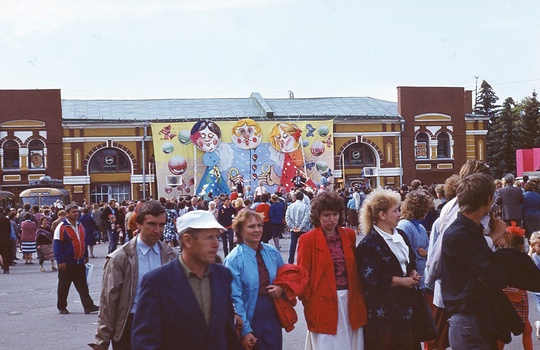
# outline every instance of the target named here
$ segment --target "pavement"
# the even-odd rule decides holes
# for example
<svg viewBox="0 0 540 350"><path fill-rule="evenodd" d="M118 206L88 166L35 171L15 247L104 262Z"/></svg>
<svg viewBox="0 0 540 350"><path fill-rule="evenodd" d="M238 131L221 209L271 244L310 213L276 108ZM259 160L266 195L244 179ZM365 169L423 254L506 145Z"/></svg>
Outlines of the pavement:
<svg viewBox="0 0 540 350"><path fill-rule="evenodd" d="M0 274L0 349L22 350L27 349L54 350L68 350L91 349L87 344L93 341L97 325L97 313L85 314L78 294L72 285L68 299L69 315L60 315L56 307L57 272L51 270L50 261L43 264L47 272L40 272L38 262L35 257L33 265L26 265L20 259L17 266L12 266L8 275ZM96 304L99 304L101 289L102 271L107 249L107 243L94 246L94 254L98 257L90 260L94 266L89 285L90 294ZM299 301L296 307L298 321L294 330L289 333L283 332L284 345L283 350L303 350L307 331L302 309L302 305ZM287 261L290 239L280 239L280 251L285 261ZM533 299L530 297L530 323L540 319L540 315L537 311ZM504 349L515 350L522 349L521 337L517 337L511 344L507 345ZM533 343L535 349L540 349L540 341L534 335L535 330L533 325ZM17 257L22 258L20 252Z"/></svg>

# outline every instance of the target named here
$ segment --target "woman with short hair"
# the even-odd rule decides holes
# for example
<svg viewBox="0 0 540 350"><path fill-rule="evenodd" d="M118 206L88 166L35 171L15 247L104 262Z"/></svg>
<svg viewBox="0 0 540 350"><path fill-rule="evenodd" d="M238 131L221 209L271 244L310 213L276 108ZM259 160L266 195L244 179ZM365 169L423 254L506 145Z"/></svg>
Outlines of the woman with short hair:
<svg viewBox="0 0 540 350"><path fill-rule="evenodd" d="M273 284L278 268L285 264L278 250L266 243L261 243L263 232L263 219L262 214L247 209L239 212L232 222L232 227L236 234L237 246L225 257L224 264L233 274L232 291L232 297L236 312L244 322L240 330L241 341L244 349L277 350L282 350L282 336L281 325L272 299L281 297L284 292L283 287Z"/></svg>
<svg viewBox="0 0 540 350"><path fill-rule="evenodd" d="M338 350L364 350L363 326L367 323L366 307L364 301L364 297L355 261L354 250L356 246L356 234L353 230L343 227L345 220L345 204L343 200L337 193L330 191L324 191L317 195L311 203L311 222L314 229L301 235L299 240L298 255L298 265L306 269L309 275L309 283L304 293L300 295L304 308L304 313L309 332L305 349Z"/></svg>

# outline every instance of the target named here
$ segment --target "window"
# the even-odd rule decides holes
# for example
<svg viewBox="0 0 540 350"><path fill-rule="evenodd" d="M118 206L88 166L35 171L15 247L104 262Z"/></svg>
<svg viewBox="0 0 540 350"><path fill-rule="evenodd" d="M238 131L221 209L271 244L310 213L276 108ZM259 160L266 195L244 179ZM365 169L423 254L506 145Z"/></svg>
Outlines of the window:
<svg viewBox="0 0 540 350"><path fill-rule="evenodd" d="M437 140L437 158L449 158L451 157L450 152L450 139L448 134L443 132L438 135Z"/></svg>
<svg viewBox="0 0 540 350"><path fill-rule="evenodd" d="M130 172L131 168L130 163L128 158L122 151L115 149L111 148L107 148L99 151L93 156L90 162L89 172L92 174L99 173L113 173Z"/></svg>
<svg viewBox="0 0 540 350"><path fill-rule="evenodd" d="M103 202L107 202L112 199L115 199L119 201L130 200L131 198L131 185L128 183L118 183L116 184L96 184L91 186L91 202L96 203L103 201Z"/></svg>
<svg viewBox="0 0 540 350"><path fill-rule="evenodd" d="M355 167L376 166L376 160L375 156L373 152L367 145L361 144L356 144L347 148L344 152L344 165L347 167Z"/></svg>
<svg viewBox="0 0 540 350"><path fill-rule="evenodd" d="M29 169L42 169L45 167L44 148L43 143L39 140L32 140L28 146L29 151L28 164Z"/></svg>
<svg viewBox="0 0 540 350"><path fill-rule="evenodd" d="M3 169L20 169L19 156L19 145L16 141L11 140L4 142L3 149L4 153L3 160Z"/></svg>
<svg viewBox="0 0 540 350"><path fill-rule="evenodd" d="M427 134L423 132L417 134L416 141L416 159L429 159L429 138Z"/></svg>

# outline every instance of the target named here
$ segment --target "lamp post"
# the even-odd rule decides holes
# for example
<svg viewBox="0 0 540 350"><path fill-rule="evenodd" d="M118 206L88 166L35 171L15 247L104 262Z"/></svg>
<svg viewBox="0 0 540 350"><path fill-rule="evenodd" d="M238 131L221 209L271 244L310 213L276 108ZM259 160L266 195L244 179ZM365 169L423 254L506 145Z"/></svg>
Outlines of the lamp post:
<svg viewBox="0 0 540 350"><path fill-rule="evenodd" d="M144 122L144 135L142 139L142 150L141 154L142 158L142 183L143 187L142 191L143 195L143 199L146 199L146 168L145 147L145 142L148 135L147 130L148 126L148 122Z"/></svg>

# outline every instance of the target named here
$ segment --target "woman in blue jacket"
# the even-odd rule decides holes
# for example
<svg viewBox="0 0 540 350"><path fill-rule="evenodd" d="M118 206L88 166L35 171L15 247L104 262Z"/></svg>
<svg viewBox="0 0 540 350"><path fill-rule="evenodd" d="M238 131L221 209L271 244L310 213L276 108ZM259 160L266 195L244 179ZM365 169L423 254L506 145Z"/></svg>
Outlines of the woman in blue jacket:
<svg viewBox="0 0 540 350"><path fill-rule="evenodd" d="M263 228L262 215L252 210L243 210L233 220L232 227L236 234L238 246L231 251L224 260L224 265L231 270L233 275L232 290L232 297L236 312L242 319L241 337L243 349L252 349L256 344L258 350L282 349L282 334L281 327L272 298L280 298L284 291L282 287L272 284L277 274L277 269L285 263L278 250L268 244L261 243Z"/></svg>

